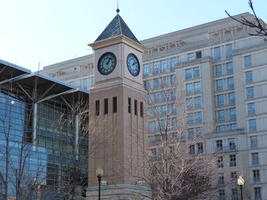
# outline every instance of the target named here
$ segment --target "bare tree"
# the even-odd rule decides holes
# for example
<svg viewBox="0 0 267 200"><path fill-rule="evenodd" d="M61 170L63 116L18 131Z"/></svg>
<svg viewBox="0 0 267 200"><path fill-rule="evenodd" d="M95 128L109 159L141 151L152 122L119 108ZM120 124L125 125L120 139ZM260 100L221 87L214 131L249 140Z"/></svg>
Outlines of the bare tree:
<svg viewBox="0 0 267 200"><path fill-rule="evenodd" d="M164 103L163 108L157 101L157 97L149 92L148 99L149 110L148 115L149 121L156 132L152 138L152 142L156 147L151 149L146 153L147 157L147 169L143 179L147 184L151 186L153 199L158 200L168 199L169 200L178 200L205 199L214 198L213 193L215 189L213 181L215 176L215 162L211 157L204 154L203 143L198 141L199 149L195 152L189 152L190 143L185 139L185 130L188 128L187 123L187 111L183 108L185 107L184 94L179 97L175 96L175 86L167 89L162 88L161 97ZM179 107L178 111L175 110Z"/></svg>
<svg viewBox="0 0 267 200"><path fill-rule="evenodd" d="M258 17L255 11L252 0L249 0L248 4L253 14L253 18L251 19L241 16L241 18L239 19L231 15L226 11L225 11L228 16L232 19L243 25L247 26L254 29L255 31L255 33L249 33L249 35L254 36L261 36L266 38L267 36L267 30L266 23Z"/></svg>

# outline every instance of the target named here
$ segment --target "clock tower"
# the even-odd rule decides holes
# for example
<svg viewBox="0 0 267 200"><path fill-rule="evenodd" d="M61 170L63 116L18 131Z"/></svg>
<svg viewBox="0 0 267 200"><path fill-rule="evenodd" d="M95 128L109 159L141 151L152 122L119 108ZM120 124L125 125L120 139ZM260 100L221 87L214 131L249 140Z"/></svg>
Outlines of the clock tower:
<svg viewBox="0 0 267 200"><path fill-rule="evenodd" d="M98 180L96 175L96 171L103 171L101 178L101 199L122 199L126 200L134 199L139 196L145 199L151 195L150 188L143 183L142 178L146 171L144 154L146 146L145 130L146 128L145 103L145 92L143 87L142 70L142 55L144 48L136 38L119 14L119 10L117 10L117 14L96 40L94 43L90 44L94 51L95 61L95 87L90 90L89 95L89 116L90 120L89 129L89 169L87 199L98 199Z"/></svg>

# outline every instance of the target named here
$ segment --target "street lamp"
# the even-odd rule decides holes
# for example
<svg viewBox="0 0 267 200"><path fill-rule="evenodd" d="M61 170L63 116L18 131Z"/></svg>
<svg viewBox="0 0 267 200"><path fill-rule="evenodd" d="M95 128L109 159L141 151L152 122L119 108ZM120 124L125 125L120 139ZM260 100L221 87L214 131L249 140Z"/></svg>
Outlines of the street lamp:
<svg viewBox="0 0 267 200"><path fill-rule="evenodd" d="M101 179L103 175L104 171L103 173L103 169L99 168L96 170L96 175L98 179L98 200L102 199L99 197L101 196L100 193Z"/></svg>
<svg viewBox="0 0 267 200"><path fill-rule="evenodd" d="M239 176L237 180L237 184L240 186L240 190L241 200L243 200L243 186L245 183L245 181L242 176Z"/></svg>

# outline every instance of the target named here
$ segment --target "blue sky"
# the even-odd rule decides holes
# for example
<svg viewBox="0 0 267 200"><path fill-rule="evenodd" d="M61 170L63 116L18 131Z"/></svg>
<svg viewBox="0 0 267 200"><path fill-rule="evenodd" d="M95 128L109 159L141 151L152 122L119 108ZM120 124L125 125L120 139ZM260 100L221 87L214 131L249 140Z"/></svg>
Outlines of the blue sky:
<svg viewBox="0 0 267 200"><path fill-rule="evenodd" d="M94 41L116 14L117 0L11 0L0 0L0 5L1 9L0 16L0 59L15 63L29 69L37 71L39 62L41 67L58 62L92 53L91 49L86 45ZM208 22L227 17L224 10L228 10L233 15L249 11L248 0L160 0L120 0L120 14L138 39L140 40ZM263 20L267 21L267 4L266 0L254 0L254 5L258 14Z"/></svg>

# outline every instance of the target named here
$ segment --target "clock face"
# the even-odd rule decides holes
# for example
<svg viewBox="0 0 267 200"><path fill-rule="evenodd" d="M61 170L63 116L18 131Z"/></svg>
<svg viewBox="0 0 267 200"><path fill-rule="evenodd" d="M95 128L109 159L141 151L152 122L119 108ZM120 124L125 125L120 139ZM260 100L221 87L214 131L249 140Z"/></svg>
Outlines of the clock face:
<svg viewBox="0 0 267 200"><path fill-rule="evenodd" d="M138 76L140 71L140 66L139 62L137 58L134 54L130 53L127 57L127 66L129 71L131 75L136 76Z"/></svg>
<svg viewBox="0 0 267 200"><path fill-rule="evenodd" d="M115 69L116 65L116 57L113 53L109 52L105 53L100 57L100 58L98 62L98 71L103 75L107 75L109 74Z"/></svg>

